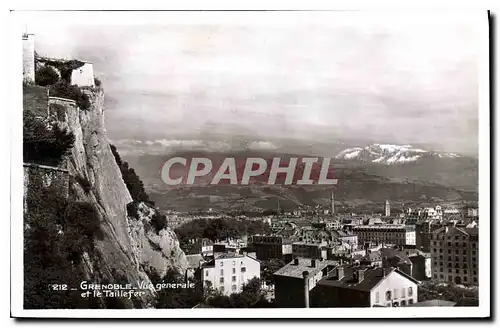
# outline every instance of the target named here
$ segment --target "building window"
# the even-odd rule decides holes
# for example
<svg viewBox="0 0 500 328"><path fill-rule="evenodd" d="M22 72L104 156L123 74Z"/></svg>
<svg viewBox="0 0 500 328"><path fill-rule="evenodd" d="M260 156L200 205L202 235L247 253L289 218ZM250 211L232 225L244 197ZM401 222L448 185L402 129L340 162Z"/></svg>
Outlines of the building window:
<svg viewBox="0 0 500 328"><path fill-rule="evenodd" d="M399 303L398 302L394 302L393 305L393 307L399 307Z"/></svg>
<svg viewBox="0 0 500 328"><path fill-rule="evenodd" d="M208 270L207 269L205 272L205 276L207 276L208 278L209 274Z"/></svg>
<svg viewBox="0 0 500 328"><path fill-rule="evenodd" d="M375 295L375 303L379 303L379 292L376 292Z"/></svg>
<svg viewBox="0 0 500 328"><path fill-rule="evenodd" d="M220 286L219 290L220 290L221 293L224 293L224 286Z"/></svg>
<svg viewBox="0 0 500 328"><path fill-rule="evenodd" d="M473 279L474 284L475 283L477 283L477 279L475 276Z"/></svg>
<svg viewBox="0 0 500 328"><path fill-rule="evenodd" d="M408 302L409 304L413 304L413 299L409 299Z"/></svg>
<svg viewBox="0 0 500 328"><path fill-rule="evenodd" d="M224 279L222 276L220 279L220 283L224 283Z"/></svg>
<svg viewBox="0 0 500 328"><path fill-rule="evenodd" d="M223 273L223 269L220 270L220 275L221 275L225 274Z"/></svg>
<svg viewBox="0 0 500 328"><path fill-rule="evenodd" d="M394 299L397 299L398 297L398 290L396 289L394 289Z"/></svg>
<svg viewBox="0 0 500 328"><path fill-rule="evenodd" d="M246 267L241 267L241 272L244 273L246 272Z"/></svg>
<svg viewBox="0 0 500 328"><path fill-rule="evenodd" d="M448 249L448 254L451 254L451 249Z"/></svg>
<svg viewBox="0 0 500 328"><path fill-rule="evenodd" d="M236 282L236 276L232 276L232 281L235 282Z"/></svg>
<svg viewBox="0 0 500 328"><path fill-rule="evenodd" d="M467 276L464 276L463 279L464 282L467 282Z"/></svg>
<svg viewBox="0 0 500 328"><path fill-rule="evenodd" d="M234 268L232 268L232 273L235 274L236 274L236 269Z"/></svg>
<svg viewBox="0 0 500 328"><path fill-rule="evenodd" d="M404 300L401 301L401 306L405 306L406 305L406 301Z"/></svg>
<svg viewBox="0 0 500 328"><path fill-rule="evenodd" d="M448 276L448 281L451 282L453 281L453 276L451 275Z"/></svg>
<svg viewBox="0 0 500 328"><path fill-rule="evenodd" d="M450 267L448 270L448 273L451 273L452 271L452 269Z"/></svg>
<svg viewBox="0 0 500 328"><path fill-rule="evenodd" d="M232 285L232 291L236 291L237 290L237 286L236 285Z"/></svg>
<svg viewBox="0 0 500 328"><path fill-rule="evenodd" d="M448 247L451 247L451 242L446 243L448 244Z"/></svg>
<svg viewBox="0 0 500 328"><path fill-rule="evenodd" d="M438 277L438 275L436 274L434 274L434 278L437 279Z"/></svg>
<svg viewBox="0 0 500 328"><path fill-rule="evenodd" d="M413 290L412 287L408 287L408 295L410 298L413 294Z"/></svg>
<svg viewBox="0 0 500 328"><path fill-rule="evenodd" d="M391 291L387 291L386 294L386 300L389 301L391 300Z"/></svg>
<svg viewBox="0 0 500 328"><path fill-rule="evenodd" d="M404 298L405 298L405 288L402 288L401 291L401 297Z"/></svg>
<svg viewBox="0 0 500 328"><path fill-rule="evenodd" d="M220 266L223 266L223 261L221 261L220 264Z"/></svg>

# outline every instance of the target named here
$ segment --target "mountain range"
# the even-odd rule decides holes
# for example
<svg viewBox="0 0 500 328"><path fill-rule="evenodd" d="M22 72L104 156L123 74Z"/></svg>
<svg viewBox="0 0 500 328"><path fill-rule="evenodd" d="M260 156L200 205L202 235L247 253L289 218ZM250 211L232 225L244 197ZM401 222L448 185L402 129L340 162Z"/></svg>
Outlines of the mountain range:
<svg viewBox="0 0 500 328"><path fill-rule="evenodd" d="M334 187L321 185L299 186L268 185L264 177L249 185L223 185L215 186L189 185L169 186L160 179L160 169L167 159L178 156L190 158L195 157L209 157L216 168L227 157L260 157L269 161L274 157L280 157L284 163L291 157L304 157L300 154L282 153L277 149L242 151L193 151L185 150L165 155L153 154L129 155L124 157L142 178L147 191L161 209L173 209L181 211L202 210L210 208L226 211L240 209L249 210L275 209L278 205L286 209L294 209L304 205L312 206L319 205L328 206L332 189L335 190L336 203L340 209L372 212L383 209L383 203L389 198L395 207L414 204L457 203L465 201L477 201L477 159L462 155L414 148L409 145L372 144L363 147L350 147L338 152L331 163L333 175L340 182Z"/></svg>

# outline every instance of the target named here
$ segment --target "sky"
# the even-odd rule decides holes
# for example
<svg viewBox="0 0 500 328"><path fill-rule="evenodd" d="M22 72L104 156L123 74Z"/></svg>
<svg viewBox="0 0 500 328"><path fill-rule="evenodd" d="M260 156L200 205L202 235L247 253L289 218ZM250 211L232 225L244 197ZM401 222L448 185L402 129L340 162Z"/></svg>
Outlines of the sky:
<svg viewBox="0 0 500 328"><path fill-rule="evenodd" d="M388 142L398 144L425 144L432 149L476 155L478 147L478 57L479 53L477 20L464 16L456 17L411 15L407 17L346 14L335 12L289 17L281 20L271 14L254 13L238 19L224 19L212 13L205 13L203 19L183 17L181 12L149 20L144 18L137 22L118 16L108 20L104 17L76 19L48 19L41 14L28 25L29 32L35 33L35 47L40 56L75 58L94 62L96 75L102 80L106 98L106 126L109 138L122 145L140 142L167 147L181 143L186 145L213 140L211 147L230 147L231 140L247 140L260 147L271 147L279 139L295 139L326 143L341 140L362 140L368 142Z"/></svg>

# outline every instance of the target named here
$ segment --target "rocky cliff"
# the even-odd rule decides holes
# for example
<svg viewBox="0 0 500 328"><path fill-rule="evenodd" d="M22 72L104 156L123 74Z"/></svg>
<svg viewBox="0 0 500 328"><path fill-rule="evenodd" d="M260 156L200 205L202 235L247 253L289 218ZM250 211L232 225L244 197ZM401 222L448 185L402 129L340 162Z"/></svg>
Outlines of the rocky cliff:
<svg viewBox="0 0 500 328"><path fill-rule="evenodd" d="M154 209L145 204L138 205L139 220L127 216L127 204L133 201L113 155L107 137L104 122L104 92L98 88L88 88L83 90L89 97L91 105L88 110L80 110L73 101L49 97L49 115L75 135L75 142L65 164L70 176L70 195L77 201L88 202L94 205L100 216L103 237L94 241L98 256L84 255L87 277L94 279L105 279L112 282L125 277L127 281L135 285L142 281L150 284L150 280L146 272L152 268L162 275L169 268L173 268L183 273L188 265L185 255L180 248L175 234L167 228L158 232L153 229L147 229L148 223L154 214ZM149 306L151 298L144 299L142 306ZM83 185L81 181L88 181Z"/></svg>

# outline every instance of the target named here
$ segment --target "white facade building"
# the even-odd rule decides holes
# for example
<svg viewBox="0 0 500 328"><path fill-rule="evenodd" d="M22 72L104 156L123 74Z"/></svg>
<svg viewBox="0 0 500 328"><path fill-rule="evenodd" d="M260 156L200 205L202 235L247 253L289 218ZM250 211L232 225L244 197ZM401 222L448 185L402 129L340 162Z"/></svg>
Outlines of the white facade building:
<svg viewBox="0 0 500 328"><path fill-rule="evenodd" d="M94 87L95 85L94 75L93 64L88 62L85 62L83 66L80 67L73 70L71 76L71 84L78 85L76 86L83 87L85 86L90 87Z"/></svg>
<svg viewBox="0 0 500 328"><path fill-rule="evenodd" d="M222 254L210 262L204 264L201 269L201 277L205 286L207 281L209 281L214 289L218 290L223 294L228 295L241 292L243 285L253 278L260 278L260 262L254 258L247 255L227 254Z"/></svg>
<svg viewBox="0 0 500 328"><path fill-rule="evenodd" d="M370 293L370 302L372 307L378 305L378 306L393 307L403 306L416 303L418 300L418 289L416 281L398 270L393 270L372 289Z"/></svg>

